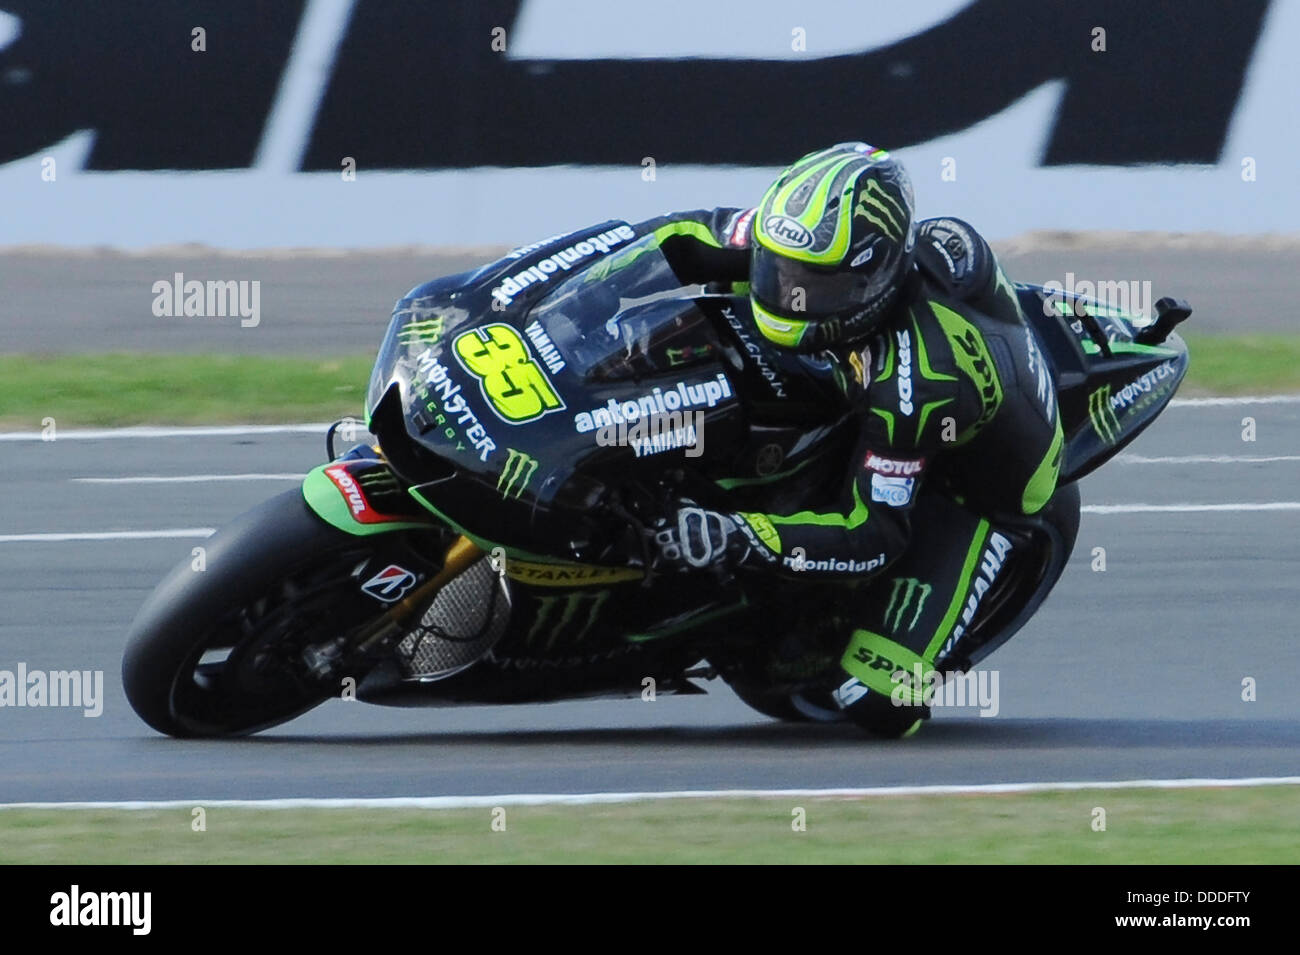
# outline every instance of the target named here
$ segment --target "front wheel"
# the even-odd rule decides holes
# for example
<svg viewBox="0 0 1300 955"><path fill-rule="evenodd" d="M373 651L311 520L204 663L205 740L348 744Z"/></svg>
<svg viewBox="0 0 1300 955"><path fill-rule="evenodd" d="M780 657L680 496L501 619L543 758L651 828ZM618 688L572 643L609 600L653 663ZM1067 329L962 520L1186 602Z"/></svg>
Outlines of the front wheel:
<svg viewBox="0 0 1300 955"><path fill-rule="evenodd" d="M402 534L358 538L333 528L314 515L296 489L274 497L240 517L208 540L201 563L184 562L171 571L144 604L132 625L122 665L123 688L134 711L155 730L178 738L243 735L281 723L309 710L338 692L338 687L314 677L302 659L305 648L344 633L385 612L385 605L361 592L359 582L366 580L380 548L391 549Z"/></svg>

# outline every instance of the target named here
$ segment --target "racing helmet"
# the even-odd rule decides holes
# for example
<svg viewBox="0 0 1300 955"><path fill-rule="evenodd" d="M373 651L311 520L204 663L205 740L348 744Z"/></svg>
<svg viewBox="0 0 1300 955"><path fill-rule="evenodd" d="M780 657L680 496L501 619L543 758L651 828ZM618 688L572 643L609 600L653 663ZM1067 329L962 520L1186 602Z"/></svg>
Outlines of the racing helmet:
<svg viewBox="0 0 1300 955"><path fill-rule="evenodd" d="M750 287L753 316L760 333L776 344L806 353L867 337L885 320L913 263L915 241L913 188L904 167L885 150L857 142L839 144L805 156L786 169L766 192L754 215Z"/></svg>

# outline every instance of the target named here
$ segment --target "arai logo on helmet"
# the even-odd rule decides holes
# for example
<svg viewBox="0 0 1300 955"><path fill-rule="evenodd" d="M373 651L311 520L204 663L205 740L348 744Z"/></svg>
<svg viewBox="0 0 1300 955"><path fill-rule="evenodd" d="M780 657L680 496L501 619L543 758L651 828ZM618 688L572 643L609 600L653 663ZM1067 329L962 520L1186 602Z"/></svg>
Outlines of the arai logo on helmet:
<svg viewBox="0 0 1300 955"><path fill-rule="evenodd" d="M764 222L764 229L772 239L782 245L792 248L804 248L812 244L813 236L811 232L792 218L781 215L771 215Z"/></svg>

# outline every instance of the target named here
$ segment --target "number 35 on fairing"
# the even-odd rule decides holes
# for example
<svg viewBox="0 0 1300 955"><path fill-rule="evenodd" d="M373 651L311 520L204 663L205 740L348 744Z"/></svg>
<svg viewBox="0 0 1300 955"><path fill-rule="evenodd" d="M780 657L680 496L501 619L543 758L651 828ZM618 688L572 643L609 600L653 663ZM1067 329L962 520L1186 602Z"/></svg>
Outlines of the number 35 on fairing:
<svg viewBox="0 0 1300 955"><path fill-rule="evenodd" d="M483 393L497 415L509 423L518 424L533 420L552 411L562 410L566 407L519 333L509 325L496 323L463 333L454 340L454 351L461 364L472 374L479 378Z"/></svg>

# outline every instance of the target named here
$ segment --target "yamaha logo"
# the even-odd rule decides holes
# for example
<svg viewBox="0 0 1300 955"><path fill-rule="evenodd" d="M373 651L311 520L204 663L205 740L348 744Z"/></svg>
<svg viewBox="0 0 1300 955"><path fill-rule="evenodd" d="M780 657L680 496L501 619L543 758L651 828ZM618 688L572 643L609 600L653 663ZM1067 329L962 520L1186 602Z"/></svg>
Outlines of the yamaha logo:
<svg viewBox="0 0 1300 955"><path fill-rule="evenodd" d="M813 236L811 232L794 219L781 215L768 216L764 223L764 230L774 241L784 246L792 248L804 248L812 244Z"/></svg>

